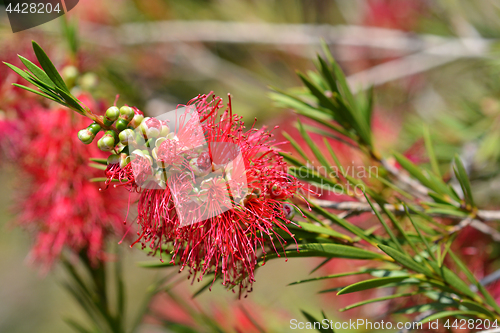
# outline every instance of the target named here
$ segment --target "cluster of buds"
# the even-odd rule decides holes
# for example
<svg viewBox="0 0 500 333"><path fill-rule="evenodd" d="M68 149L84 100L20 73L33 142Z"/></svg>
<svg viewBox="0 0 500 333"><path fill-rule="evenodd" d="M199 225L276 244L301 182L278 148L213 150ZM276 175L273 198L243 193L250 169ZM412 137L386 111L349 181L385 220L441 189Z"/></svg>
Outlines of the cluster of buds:
<svg viewBox="0 0 500 333"><path fill-rule="evenodd" d="M106 172L106 186L114 180L131 191L140 192L137 221L139 228L137 241L154 251L164 251L164 244L169 244L172 264L178 262L182 269L188 266L193 278L204 275L213 270L222 276L224 285L240 286L240 292L245 289L250 290L254 279L254 270L258 261L258 249L264 248L267 238L286 244L286 240L273 229L278 228L294 238L286 226L296 208L283 202L293 197L301 186L297 179L287 174L286 163L272 144L272 134L264 129L251 129L246 131L240 116L233 114L230 102L220 115L223 104L220 98L200 95L188 104L155 118L145 118L136 126L130 126L119 133L119 144L122 148L109 157Z"/></svg>
<svg viewBox="0 0 500 333"><path fill-rule="evenodd" d="M86 128L78 132L78 137L83 143L88 144L92 143L96 136L101 130L104 131L104 135L98 141L97 146L103 151L112 151L120 142L129 141L121 138L127 138L127 134L133 132L133 130L140 126L144 119L144 115L140 110L132 108L128 106L123 106L120 108L113 106L108 108L101 120L102 126L96 122L93 123Z"/></svg>
<svg viewBox="0 0 500 333"><path fill-rule="evenodd" d="M187 108L183 111L178 110L171 113L179 117L173 121L172 129L167 121L154 118L145 118L134 130L132 125L118 133L119 146L124 146L119 153L111 155L108 159L108 170L128 170L127 179L133 178L134 182L133 186L145 189L157 189L164 190L169 188L178 203L184 202L183 208L189 206L189 219L180 207L176 207L180 219L194 223L219 214L232 208L232 203L241 203L247 192L247 184L245 174L245 166L241 158L241 154L236 144L225 142L207 144L197 111L193 108ZM205 205L210 197L217 202L215 209L207 211ZM111 133L103 135L103 138L109 137L110 143L113 143L114 138Z"/></svg>

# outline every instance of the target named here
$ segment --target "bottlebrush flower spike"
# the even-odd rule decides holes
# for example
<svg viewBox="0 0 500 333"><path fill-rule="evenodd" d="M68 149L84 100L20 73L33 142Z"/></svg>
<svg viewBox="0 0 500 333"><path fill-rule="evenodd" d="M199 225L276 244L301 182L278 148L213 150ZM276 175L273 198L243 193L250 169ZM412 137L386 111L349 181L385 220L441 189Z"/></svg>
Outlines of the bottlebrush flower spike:
<svg viewBox="0 0 500 333"><path fill-rule="evenodd" d="M98 184L89 182L90 178L99 176L101 171L88 167L89 157L103 157L104 153L98 150L95 145L83 146L75 134L89 121L85 117L70 114L62 107L46 109L34 102L29 113L18 113L19 117L8 124L17 129L13 147L14 153L12 159L24 182L29 179L23 186L23 191L18 199L20 225L33 233L35 240L31 253L31 259L38 264L42 264L48 269L66 247L77 253L86 249L89 258L94 261L105 259L104 249L106 236L113 232L121 236L126 232L123 223L123 211L126 206L126 196L118 191L104 195L100 195ZM87 105L98 107L95 103L85 96L81 96Z"/></svg>
<svg viewBox="0 0 500 333"><path fill-rule="evenodd" d="M131 190L141 191L138 207L139 238L136 242L141 242L143 247L162 252L167 248L171 255L171 262L180 264L182 270L187 266L194 279L211 272L220 277L227 287L239 286L240 295L244 290L250 291L254 280L254 272L261 249L265 256L265 245L269 243L275 252L274 240L285 246L286 242L274 229L281 229L293 237L286 226L291 208L282 201L293 197L301 186L297 179L288 175L286 163L273 146L272 134L264 129L252 128L246 132L240 116L234 115L230 104L224 109L220 97L200 95L183 108L178 108L179 116L168 130L163 131L166 137L157 138L160 130L160 121L146 117L138 129L144 136L144 146L138 145L131 155L131 163L121 167L116 163L109 165L107 170L108 184L113 179L118 179ZM127 146L130 152L136 143L137 138ZM152 155L147 155L146 146L150 148ZM188 110L195 110L188 118Z"/></svg>

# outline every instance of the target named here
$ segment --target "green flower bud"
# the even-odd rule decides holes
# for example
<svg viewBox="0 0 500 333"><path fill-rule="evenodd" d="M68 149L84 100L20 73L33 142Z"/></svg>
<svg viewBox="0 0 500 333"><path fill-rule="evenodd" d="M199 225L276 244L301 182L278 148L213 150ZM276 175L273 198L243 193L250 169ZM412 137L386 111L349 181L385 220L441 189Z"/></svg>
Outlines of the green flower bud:
<svg viewBox="0 0 500 333"><path fill-rule="evenodd" d="M115 141L115 143L119 141L119 138L117 133L113 130L107 130L105 133L105 135L113 137Z"/></svg>
<svg viewBox="0 0 500 333"><path fill-rule="evenodd" d="M131 157L134 158L138 157L136 156L144 157L144 155L143 151L140 150L140 149L136 149L131 153Z"/></svg>
<svg viewBox="0 0 500 333"><path fill-rule="evenodd" d="M104 151L111 151L115 146L115 140L113 136L106 134L99 140L97 144L99 149L103 150Z"/></svg>
<svg viewBox="0 0 500 333"><path fill-rule="evenodd" d="M127 123L131 121L135 114L134 110L131 108L127 106L124 106L120 108L120 118L127 120Z"/></svg>
<svg viewBox="0 0 500 333"><path fill-rule="evenodd" d="M93 140L95 136L89 129L83 129L78 132L78 138L85 144L90 144Z"/></svg>
<svg viewBox="0 0 500 333"><path fill-rule="evenodd" d="M85 90L90 90L96 87L98 83L98 76L94 73L89 72L82 75L79 81L80 86Z"/></svg>
<svg viewBox="0 0 500 333"><path fill-rule="evenodd" d="M111 121L113 121L117 120L120 115L120 109L119 109L115 106L111 106L113 107L108 108L105 114L106 118Z"/></svg>
<svg viewBox="0 0 500 333"><path fill-rule="evenodd" d="M160 137L166 137L170 132L170 130L167 124L165 123L167 122L162 121L162 126L161 130Z"/></svg>
<svg viewBox="0 0 500 333"><path fill-rule="evenodd" d="M142 122L139 127L143 134L148 138L156 138L160 136L162 129L162 125L160 121L158 119L154 118L146 117Z"/></svg>
<svg viewBox="0 0 500 333"><path fill-rule="evenodd" d="M110 155L107 159L107 164L109 165L114 164L118 164L120 161L120 156L115 154Z"/></svg>
<svg viewBox="0 0 500 333"><path fill-rule="evenodd" d="M166 139L165 137L162 137L158 138L155 142L155 146L156 148L160 147L160 146Z"/></svg>
<svg viewBox="0 0 500 333"><path fill-rule="evenodd" d="M137 128L141 123L144 119L144 115L142 114L136 113L130 122L130 126L134 128Z"/></svg>
<svg viewBox="0 0 500 333"><path fill-rule="evenodd" d="M121 118L117 120L116 124L116 128L120 131L121 131L125 130L128 126L128 121L122 118Z"/></svg>
<svg viewBox="0 0 500 333"><path fill-rule="evenodd" d="M112 121L106 118L105 119L104 117L103 122L104 125L109 127L110 126L115 122L113 121Z"/></svg>
<svg viewBox="0 0 500 333"><path fill-rule="evenodd" d="M64 79L66 83L69 87L73 87L75 84L76 80L78 77L79 73L78 69L74 66L65 66L62 70L61 74Z"/></svg>
<svg viewBox="0 0 500 333"><path fill-rule="evenodd" d="M126 130L121 131L119 135L119 139L122 144L127 145L133 142L135 137L135 133L133 130L129 129L124 129Z"/></svg>
<svg viewBox="0 0 500 333"><path fill-rule="evenodd" d="M120 168L122 168L122 169L130 163L131 159L127 154L123 153L121 154L120 155Z"/></svg>
<svg viewBox="0 0 500 333"><path fill-rule="evenodd" d="M93 123L86 128L95 135L97 135L101 129L101 126L98 124L94 122L95 123Z"/></svg>

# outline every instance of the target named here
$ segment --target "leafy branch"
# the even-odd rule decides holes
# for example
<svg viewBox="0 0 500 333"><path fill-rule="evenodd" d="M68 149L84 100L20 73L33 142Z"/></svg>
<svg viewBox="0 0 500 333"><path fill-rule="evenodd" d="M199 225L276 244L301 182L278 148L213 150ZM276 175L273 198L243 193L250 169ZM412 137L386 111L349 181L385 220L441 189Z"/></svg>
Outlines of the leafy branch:
<svg viewBox="0 0 500 333"><path fill-rule="evenodd" d="M310 204L317 217L308 218L309 222L324 227L335 225L342 228L348 236L355 235L354 242L345 246L345 252L339 250L339 246L325 243L299 245L300 254L293 254L291 250L286 251L286 255L303 257L318 256L326 258L325 262L332 258L369 259L354 254L371 244L389 257L370 258L385 263L378 269L363 268L359 271L331 275L299 281L294 284L362 274L374 276L373 278L340 288L322 291L340 294L390 287L390 295L361 302L342 309L347 310L367 304L383 301L393 301L418 295L423 296L429 300L425 311L431 310L431 317L418 320L428 320L446 316L461 316L496 319L500 318L500 308L492 297L460 260L450 249L457 233L468 225L491 235L495 240L500 238L500 233L484 222L500 220L500 211L491 211L479 209L474 199L471 183L459 156L455 156L453 163L453 176L457 183L443 181L428 132L423 132L432 170L413 163L401 154L394 152L391 158L385 158L374 148L371 121L373 105L373 89L365 95L353 95L338 64L334 60L327 47L323 45L325 57L318 56L316 73L298 74L304 85L300 90L294 89L292 93L276 89L271 96L278 105L292 109L299 115L309 119L318 125L306 129L299 119L296 126L305 145L301 144L289 134L285 134L301 158L284 153L285 158L291 165L289 173L320 189L335 193L337 184L343 186L341 193L357 201L337 202L326 200L310 199ZM360 151L372 165L380 167L377 177L357 178L347 173L339 161L327 138L341 142ZM347 218L367 212L375 213L380 226L365 230L353 225ZM324 136L323 142L328 154L324 154L310 136L309 132ZM362 196L345 185L358 186L364 189ZM472 289L453 270L463 273L472 285ZM378 235L373 232L378 229L383 229L388 237ZM332 213L330 209L345 211L339 215ZM303 146L310 148L311 156L304 151ZM457 221L449 226L442 221ZM412 306L411 311L425 312ZM455 264L454 268L448 265L449 259ZM411 313L409 308L397 312ZM377 250L369 252L375 256Z"/></svg>

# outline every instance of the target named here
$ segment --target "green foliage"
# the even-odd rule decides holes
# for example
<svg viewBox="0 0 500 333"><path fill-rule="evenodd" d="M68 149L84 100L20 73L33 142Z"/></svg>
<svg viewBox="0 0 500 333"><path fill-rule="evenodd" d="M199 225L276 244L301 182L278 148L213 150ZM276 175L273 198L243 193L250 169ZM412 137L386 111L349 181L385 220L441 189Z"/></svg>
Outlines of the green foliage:
<svg viewBox="0 0 500 333"><path fill-rule="evenodd" d="M45 52L37 43L33 41L33 49L38 60L42 68L40 68L22 56L18 56L28 70L23 70L13 65L6 63L5 64L23 78L40 90L40 91L18 84L13 84L16 86L49 99L69 108L81 114L86 112L80 101L73 96L54 65Z"/></svg>
<svg viewBox="0 0 500 333"><path fill-rule="evenodd" d="M418 301L424 303L394 310L399 313L411 314L427 311L434 312L422 321L452 316L463 316L495 319L500 318L500 307L470 271L450 249L456 234L460 232L460 219L477 219L478 209L469 175L459 156L454 158L453 169L457 184L442 175L429 131L424 130L424 137L432 171L414 163L400 153L394 151L390 157L384 157L375 149L372 132L373 88L366 94L353 94L339 65L324 45L325 57L318 56L317 71L306 74L298 73L304 86L300 93L276 90L271 96L279 105L294 109L297 114L310 119L322 128L306 126L299 120L297 126L300 138L285 134L301 159L285 153L281 154L291 165L289 173L326 191L337 185L361 186L364 191L361 195L355 191L344 191L353 200L346 202L362 204L340 216L319 200L311 199L307 206L302 201L303 219L290 229L298 243L298 248L291 244L278 254L273 253L260 257L258 266L277 257L324 257L322 265L331 260L347 259L368 260L371 265L356 271L305 279L292 284L368 274L373 277L349 285L321 291L325 293L335 291L339 295L391 287L392 294L349 305L342 311L372 303L399 299L419 295ZM91 282L82 277L67 263L66 268L73 281L65 286L86 312L94 326L90 329L70 320L68 324L78 332L125 332L123 283L119 266L115 276L117 288L116 312L110 311L107 301L104 270L90 270ZM53 64L39 45L34 42L33 47L41 68L24 58L19 57L28 70L22 70L10 64L5 64L39 90L16 85L90 117L87 110L74 98ZM358 149L365 161L379 167L378 177L368 179L358 178L346 173L328 140L324 140L328 156L312 138L309 132L322 134ZM160 283L151 287L132 328L134 332L148 309L148 304L160 287ZM372 226L362 227L349 221L349 217L368 212L376 214ZM201 322L211 327L214 332L223 332L214 321L202 314L193 314ZM164 325L177 332L191 332L193 328L164 321ZM141 267L162 269L173 266L169 263L140 263ZM340 170L340 175L320 172L311 167L315 162L329 171ZM105 160L92 159L91 167L105 169ZM218 280L218 276L205 284L194 296L200 294ZM475 286L474 291L460 278L461 273ZM457 224L449 226L442 223L443 216ZM293 237L278 229L280 236L288 240ZM304 316L313 323L318 321L304 311ZM305 147L313 154L309 157Z"/></svg>
<svg viewBox="0 0 500 333"><path fill-rule="evenodd" d="M308 175L302 179L322 189L327 188L333 184L363 184L364 196L348 192L343 192L365 207L361 210L356 204L341 217L329 210L329 204L313 199L309 200L313 212L307 215L308 222L321 228L336 225L353 240L350 245L303 243L305 239L299 239L301 252L290 250L285 251L288 257L320 256L326 259L319 267L334 258L362 258L367 252L355 257L347 248L366 251L372 256L371 261L387 267L373 268L373 264L356 271L309 278L295 282L290 285L369 274L375 277L362 280L347 286L328 289L321 293L335 292L339 295L356 292L364 292L378 288L391 287L389 295L360 302L340 310L343 311L375 302L389 301L421 295L418 300L428 299L424 303L394 310L398 313L413 314L432 310L432 315L422 320L426 321L451 316L461 316L496 319L500 317L499 306L458 257L449 250L461 226L445 226L440 218L445 217L457 222L461 219L475 219L478 211L477 203L473 198L473 187L459 156L455 156L453 171L461 191L451 182L444 180L428 128L424 128L423 136L432 171L414 163L401 153L393 152L392 157L397 166L375 150L372 139L371 120L373 105L373 89L365 95L353 95L339 66L324 45L325 58L318 56L317 72L298 74L304 86L298 95L295 90L286 92L275 89L272 97L278 105L292 109L300 116L311 119L323 128L305 127L299 119L297 126L301 139L294 135L292 143L302 160L285 153L285 159L294 165L290 174ZM358 150L367 162L379 167L378 177L359 179L346 174L327 138L332 138ZM312 167L317 160L325 170L334 169L325 153L311 138L308 132L325 135L324 144L341 176L332 178ZM364 229L348 221L348 217L358 215L365 212L374 212L380 227L374 226ZM464 274L480 293L475 292L459 277ZM375 257L378 249L388 257ZM444 259L447 255L451 256L455 265ZM313 156L308 156L304 149L306 145ZM381 230L374 235L373 229ZM368 250L373 245L376 249Z"/></svg>

